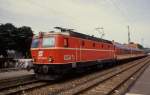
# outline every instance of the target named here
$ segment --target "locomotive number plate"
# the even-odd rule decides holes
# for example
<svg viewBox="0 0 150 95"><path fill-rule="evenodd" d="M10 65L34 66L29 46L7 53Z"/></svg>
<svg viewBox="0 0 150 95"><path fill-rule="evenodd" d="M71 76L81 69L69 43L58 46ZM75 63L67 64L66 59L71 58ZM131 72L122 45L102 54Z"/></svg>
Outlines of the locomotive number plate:
<svg viewBox="0 0 150 95"><path fill-rule="evenodd" d="M38 54L39 57L43 56L43 51L39 51Z"/></svg>
<svg viewBox="0 0 150 95"><path fill-rule="evenodd" d="M72 60L71 55L64 55L64 60L71 60L71 58Z"/></svg>

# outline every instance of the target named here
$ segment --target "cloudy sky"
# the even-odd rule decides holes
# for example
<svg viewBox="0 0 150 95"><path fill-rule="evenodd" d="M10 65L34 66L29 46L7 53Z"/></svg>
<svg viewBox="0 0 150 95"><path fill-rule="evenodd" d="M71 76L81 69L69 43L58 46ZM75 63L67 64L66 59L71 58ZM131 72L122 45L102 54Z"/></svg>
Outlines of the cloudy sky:
<svg viewBox="0 0 150 95"><path fill-rule="evenodd" d="M105 34L104 38L106 39L113 40L123 43L127 43L128 39L127 38L127 25L131 26L130 27L131 35L131 41L141 43L145 46L150 47L150 13L150 0L0 0L0 23L12 23L16 26L23 26L23 25L32 27L34 33L38 33L40 31L49 32L47 31L53 30L53 27L58 26L70 28L72 28L79 32L99 37L102 35L96 31L95 28L99 27L103 27L104 29Z"/></svg>

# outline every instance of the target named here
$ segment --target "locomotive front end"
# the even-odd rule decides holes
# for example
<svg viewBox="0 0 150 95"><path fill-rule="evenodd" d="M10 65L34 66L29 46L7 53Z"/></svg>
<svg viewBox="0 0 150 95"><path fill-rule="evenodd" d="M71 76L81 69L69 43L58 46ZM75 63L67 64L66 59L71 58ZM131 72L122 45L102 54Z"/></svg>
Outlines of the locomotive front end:
<svg viewBox="0 0 150 95"><path fill-rule="evenodd" d="M62 35L58 33L49 33L45 34L43 33L38 36L35 36L33 39L31 47L31 56L32 54L34 73L35 71L36 75L44 75L44 76L48 75L52 75L61 74L65 72L69 66L67 66L71 64L66 64L66 61L64 59L64 48L63 50L64 42L64 35Z"/></svg>
<svg viewBox="0 0 150 95"><path fill-rule="evenodd" d="M31 47L31 52L33 60L34 68L35 73L42 73L47 74L52 66L50 66L51 63L51 65L53 64L55 60L54 61L54 56L55 58L57 54L54 49L56 45L56 36L54 35L46 35L46 36L42 34L42 35L39 36L34 38L33 39Z"/></svg>

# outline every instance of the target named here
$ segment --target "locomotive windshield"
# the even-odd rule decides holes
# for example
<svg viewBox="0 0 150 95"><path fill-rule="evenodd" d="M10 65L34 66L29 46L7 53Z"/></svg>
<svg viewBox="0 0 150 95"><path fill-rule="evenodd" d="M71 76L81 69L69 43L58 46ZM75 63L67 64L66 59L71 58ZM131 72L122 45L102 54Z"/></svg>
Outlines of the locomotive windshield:
<svg viewBox="0 0 150 95"><path fill-rule="evenodd" d="M31 48L37 48L39 43L39 39L33 39L32 43Z"/></svg>
<svg viewBox="0 0 150 95"><path fill-rule="evenodd" d="M54 47L55 43L55 38L53 37L45 37L47 38L43 38L42 47Z"/></svg>

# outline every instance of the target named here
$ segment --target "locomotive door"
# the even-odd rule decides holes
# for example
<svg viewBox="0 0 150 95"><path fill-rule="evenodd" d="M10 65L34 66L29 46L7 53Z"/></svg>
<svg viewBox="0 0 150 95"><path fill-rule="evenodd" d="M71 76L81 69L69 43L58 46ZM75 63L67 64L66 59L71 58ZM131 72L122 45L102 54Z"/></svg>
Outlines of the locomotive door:
<svg viewBox="0 0 150 95"><path fill-rule="evenodd" d="M79 61L81 61L82 55L81 56L82 50L81 52L82 47L80 43L79 53L79 57L80 55Z"/></svg>
<svg viewBox="0 0 150 95"><path fill-rule="evenodd" d="M76 61L77 63L78 60L78 49L76 45L75 55Z"/></svg>
<svg viewBox="0 0 150 95"><path fill-rule="evenodd" d="M83 55L82 54L84 50L83 51L85 42L82 40L81 39L79 46L80 44L79 49L79 56L80 56L79 60L82 61L83 57L82 59Z"/></svg>
<svg viewBox="0 0 150 95"><path fill-rule="evenodd" d="M76 43L76 55L75 53L76 58L76 62L80 62L82 58L82 50L81 52L82 48L81 43L79 40L77 45Z"/></svg>

